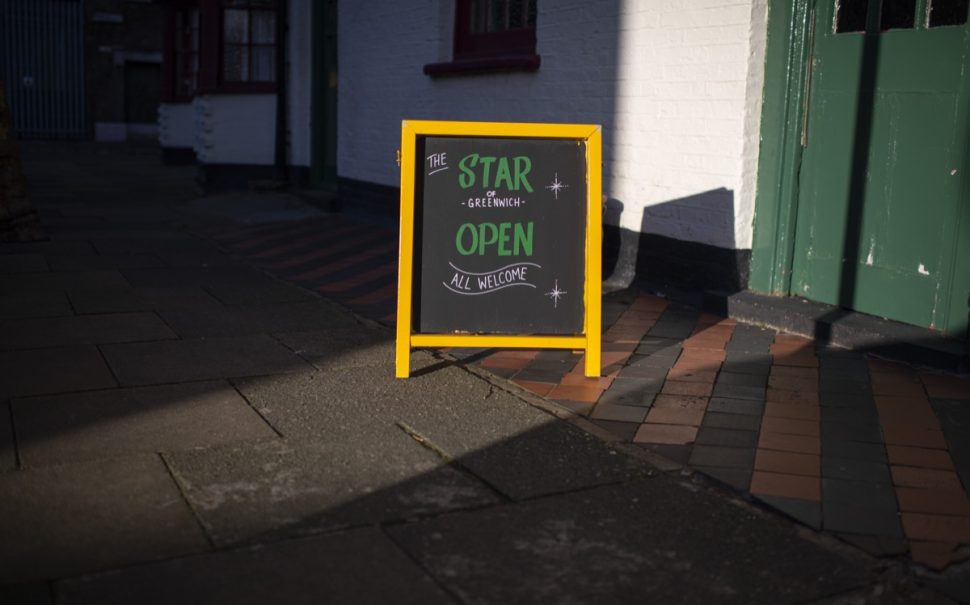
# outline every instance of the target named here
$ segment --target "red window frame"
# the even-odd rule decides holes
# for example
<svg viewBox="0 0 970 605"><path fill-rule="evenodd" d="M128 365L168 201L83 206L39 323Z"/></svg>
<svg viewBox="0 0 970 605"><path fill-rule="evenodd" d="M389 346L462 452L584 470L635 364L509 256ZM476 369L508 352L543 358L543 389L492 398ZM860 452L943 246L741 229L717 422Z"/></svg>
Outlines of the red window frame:
<svg viewBox="0 0 970 605"><path fill-rule="evenodd" d="M276 93L279 76L274 63L274 81L237 81L227 80L223 77L224 37L224 8L236 8L236 6L227 6L226 0L199 0L200 10L200 35L201 49L199 71L199 94L248 94ZM279 3L274 1L271 8L264 2L255 2L251 0L237 0L232 3L244 8L251 5L258 10L276 10L277 25L279 22ZM277 53L281 52L278 31L274 35L274 45Z"/></svg>
<svg viewBox="0 0 970 605"><path fill-rule="evenodd" d="M202 63L201 32L201 14L198 0L175 0L167 5L164 17L163 69L163 83L162 98L163 102L183 103L191 101L199 89ZM190 33L188 51L185 46L186 39L179 40L180 26L190 21L192 11L196 11L197 23L196 45L192 47ZM192 56L195 55L194 74L187 88L181 86L179 80L182 73L179 66L193 65Z"/></svg>
<svg viewBox="0 0 970 605"><path fill-rule="evenodd" d="M535 22L528 24L530 8L534 18L537 0L456 0L453 57L453 61L424 65L424 73L432 77L501 71L536 71L540 64L540 58L536 53L536 33ZM503 8L506 13L506 27L492 31L474 31L473 16L477 8L486 18L492 14L492 8ZM518 27L508 27L508 10L513 3L520 6L526 25Z"/></svg>
<svg viewBox="0 0 970 605"><path fill-rule="evenodd" d="M271 92L275 91L278 78L276 71L276 53L280 52L277 36L277 24L280 17L278 13L279 5L275 0L220 0L219 5L219 51L218 60L219 86L221 90L241 90L257 92L262 91ZM274 12L273 43L259 43L253 42L253 19L251 15L247 18L247 30L246 42L230 42L226 40L225 21L225 15L228 10L237 11L246 11L250 13L257 11ZM231 80L226 77L226 66L225 59L227 49L231 46L246 49L247 63L247 72L251 78L254 64L254 49L273 48L273 80Z"/></svg>
<svg viewBox="0 0 970 605"><path fill-rule="evenodd" d="M454 39L454 61L471 60L498 57L518 57L535 55L536 43L535 24L489 32L472 31L474 10L484 11L486 20L493 8L504 6L507 12L511 4L518 4L523 13L523 19L528 20L528 6L535 0L457 0Z"/></svg>

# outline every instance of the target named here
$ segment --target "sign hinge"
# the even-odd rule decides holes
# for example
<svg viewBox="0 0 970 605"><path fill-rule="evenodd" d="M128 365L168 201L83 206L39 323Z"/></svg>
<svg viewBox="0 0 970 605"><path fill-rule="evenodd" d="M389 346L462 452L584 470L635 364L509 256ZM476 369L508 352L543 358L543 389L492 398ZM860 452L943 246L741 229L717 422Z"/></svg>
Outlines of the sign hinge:
<svg viewBox="0 0 970 605"><path fill-rule="evenodd" d="M396 153L396 163L399 168L401 165L401 150L397 148Z"/></svg>

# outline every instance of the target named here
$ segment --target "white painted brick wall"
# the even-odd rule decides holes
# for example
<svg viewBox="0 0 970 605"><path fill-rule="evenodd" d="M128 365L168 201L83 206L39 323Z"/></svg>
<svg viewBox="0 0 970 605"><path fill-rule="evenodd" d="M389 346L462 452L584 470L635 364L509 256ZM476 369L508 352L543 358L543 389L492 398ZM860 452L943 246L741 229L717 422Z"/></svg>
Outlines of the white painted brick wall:
<svg viewBox="0 0 970 605"><path fill-rule="evenodd" d="M195 113L195 136L193 146L199 161L203 163L216 164L273 164L274 155L276 95L272 94L256 94L234 95L217 94L197 96L192 100Z"/></svg>
<svg viewBox="0 0 970 605"><path fill-rule="evenodd" d="M619 222L623 227L729 248L750 248L766 23L766 0L538 0L537 38L542 64L538 72L466 76L432 79L422 74L423 64L449 59L453 27L453 0L369 0L341 0L339 7L338 169L340 176L390 185L398 185L399 175L394 161L402 119L445 119L600 123L604 125L605 193L625 206Z"/></svg>
<svg viewBox="0 0 970 605"><path fill-rule="evenodd" d="M159 143L162 147L173 148L188 148L193 146L194 134L194 111L191 103L164 103L159 105L158 118Z"/></svg>
<svg viewBox="0 0 970 605"><path fill-rule="evenodd" d="M214 94L195 96L191 105L162 105L160 109L160 143L177 140L194 148L200 162L218 164L249 164L262 165L273 164L275 152L276 112L276 94ZM288 44L288 164L298 166L310 166L310 140L312 65L310 0L289 0L290 16Z"/></svg>

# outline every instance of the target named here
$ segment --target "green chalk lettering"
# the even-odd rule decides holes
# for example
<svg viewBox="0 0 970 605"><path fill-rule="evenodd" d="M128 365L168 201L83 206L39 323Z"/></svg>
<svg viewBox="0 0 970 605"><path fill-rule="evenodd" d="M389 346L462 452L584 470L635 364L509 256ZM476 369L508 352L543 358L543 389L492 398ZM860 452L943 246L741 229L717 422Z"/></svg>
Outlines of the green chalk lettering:
<svg viewBox="0 0 970 605"><path fill-rule="evenodd" d="M496 158L493 156L481 156L480 158L482 166L482 186L487 188L489 186L490 166L495 162Z"/></svg>
<svg viewBox="0 0 970 605"><path fill-rule="evenodd" d="M499 224L499 227L498 256L511 256L512 252L506 246L510 239L509 231L512 225L507 222Z"/></svg>
<svg viewBox="0 0 970 605"><path fill-rule="evenodd" d="M533 189L528 181L526 177L531 170L532 164L531 159L526 156L516 156L514 160L515 181L514 190L519 190L523 184L527 192L532 193Z"/></svg>
<svg viewBox="0 0 970 605"><path fill-rule="evenodd" d="M511 190L514 189L512 179L508 158L503 157L499 159L498 169L496 173L495 184L496 189L501 187L504 181L506 187Z"/></svg>
<svg viewBox="0 0 970 605"><path fill-rule="evenodd" d="M475 172L470 168L474 168L478 164L479 154L471 154L461 159L458 167L462 174L459 175L459 184L464 190L475 185Z"/></svg>
<svg viewBox="0 0 970 605"><path fill-rule="evenodd" d="M516 257L520 255L520 249L524 251L526 256L532 256L533 252L533 222L527 222L527 229L523 229L522 223L516 223L514 227L513 253Z"/></svg>
<svg viewBox="0 0 970 605"><path fill-rule="evenodd" d="M479 223L479 255L484 255L486 247L496 243L498 239L498 230L494 223Z"/></svg>
<svg viewBox="0 0 970 605"><path fill-rule="evenodd" d="M478 232L473 224L469 223L465 223L460 226L456 234L456 239L455 239L457 251L464 256L470 255L474 253L479 244ZM467 248L463 245L465 232L469 233L471 237L471 245Z"/></svg>

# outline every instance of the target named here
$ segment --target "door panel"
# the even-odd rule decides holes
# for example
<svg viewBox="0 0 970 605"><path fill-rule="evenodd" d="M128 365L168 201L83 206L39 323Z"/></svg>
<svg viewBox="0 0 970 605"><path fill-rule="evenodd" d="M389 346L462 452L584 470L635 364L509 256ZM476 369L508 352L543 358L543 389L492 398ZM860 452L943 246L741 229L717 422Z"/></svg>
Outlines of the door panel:
<svg viewBox="0 0 970 605"><path fill-rule="evenodd" d="M925 20L917 16L917 28L878 31L879 2L870 1L869 34L833 32L835 0L819 0L814 11L816 16L806 143L802 158L791 293L893 319L952 332L966 330L966 309L951 309L957 230L963 192L959 171L966 165L966 86L967 26L925 29Z"/></svg>

